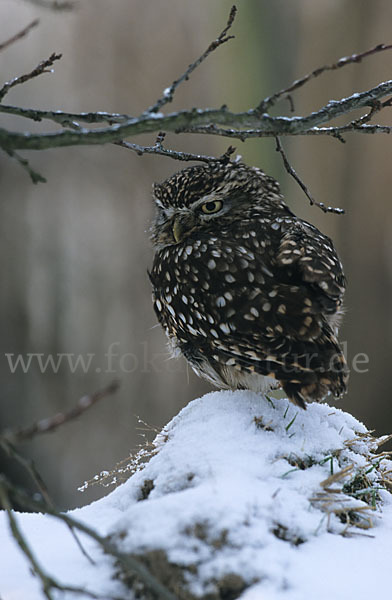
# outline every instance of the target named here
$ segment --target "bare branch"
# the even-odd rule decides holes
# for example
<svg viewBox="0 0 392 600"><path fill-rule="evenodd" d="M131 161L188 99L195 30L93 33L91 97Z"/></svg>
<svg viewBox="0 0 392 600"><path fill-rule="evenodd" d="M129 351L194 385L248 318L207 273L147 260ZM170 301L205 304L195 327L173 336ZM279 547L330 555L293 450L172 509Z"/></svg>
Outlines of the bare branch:
<svg viewBox="0 0 392 600"><path fill-rule="evenodd" d="M336 70L346 66L347 64L360 63L363 59L372 55L392 48L392 44L379 44L373 48L364 52L341 58L336 62L330 65L325 65L316 69L310 73L299 79L294 81L291 85L262 100L255 110L262 112L264 112L283 97L287 97L290 93L295 91L304 85L312 79L316 78L327 71Z"/></svg>
<svg viewBox="0 0 392 600"><path fill-rule="evenodd" d="M156 142L154 146L143 146L121 140L113 143L115 144L135 152L140 156L144 154L151 154L160 155L172 158L176 160L185 161L200 161L209 163L210 162L218 159L215 157L182 152L163 148L164 147Z"/></svg>
<svg viewBox="0 0 392 600"><path fill-rule="evenodd" d="M10 499L18 502L18 504L30 510L50 515L64 522L69 526L84 533L91 538L96 541L106 554L113 557L121 566L124 572L129 575L137 575L144 584L147 587L155 593L159 599L166 600L178 600L166 587L165 588L154 575L152 575L144 565L130 555L117 549L114 543L108 538L100 536L97 532L88 526L70 516L55 510L32 498L26 493L10 483L5 477L0 475L0 490L3 490L2 499L5 495L4 490L6 491L6 501L10 507Z"/></svg>
<svg viewBox="0 0 392 600"><path fill-rule="evenodd" d="M64 591L86 596L95 600L108 600L108 595L105 596L91 592L85 588L61 584L45 571L41 566L39 562L36 558L33 551L22 532L13 513L9 493L11 484L6 485L4 480L0 477L0 504L5 510L7 514L10 528L12 534L19 547L29 562L33 573L40 579L44 596L49 600L54 600L52 593L53 590L57 590ZM122 599L112 597L112 600L120 600ZM72 530L71 524L67 524L71 530Z"/></svg>
<svg viewBox="0 0 392 600"><path fill-rule="evenodd" d="M65 0L26 0L31 4L35 5L39 7L56 11L68 11L73 10L76 6L76 2Z"/></svg>
<svg viewBox="0 0 392 600"><path fill-rule="evenodd" d="M211 156L189 153L163 148L163 142L166 134L163 132L159 132L154 146L144 146L128 142L121 140L113 143L115 144L135 152L139 155L148 154L162 155L180 161L199 161L209 163L213 161L219 161L223 158Z"/></svg>
<svg viewBox="0 0 392 600"><path fill-rule="evenodd" d="M392 95L392 80L381 83L373 88L336 101L330 101L324 107L305 116L271 116L265 111L281 97L288 98L291 112L295 109L290 93L328 70L335 70L352 63L356 63L369 56L390 49L392 45L381 44L367 51L342 58L335 63L321 67L264 100L254 109L239 113L230 112L224 104L220 109L196 108L175 112L165 115L157 111L172 100L178 86L218 47L233 37L228 34L236 16L236 7L232 6L226 26L217 39L212 42L204 53L187 68L185 72L168 87L156 103L137 117L124 114L101 112L94 113L90 112L76 113L28 109L0 104L0 112L25 117L36 121L49 120L62 126L61 131L38 133L21 133L0 129L0 147L10 155L15 157L28 172L34 182L43 181L43 177L32 169L25 159L15 154L16 150L41 150L57 147L114 143L140 154L157 154L184 161L191 160L208 162L217 158L204 155L181 152L165 148L159 138L153 146L143 146L126 141L126 137L155 132L195 133L222 136L244 140L256 137L275 137L301 135L330 135L344 143L343 134L350 132L371 133L391 133L392 127L369 123L375 114L391 104L391 97L382 103L381 99ZM15 78L4 85L0 92L0 101L11 87L44 73L54 60L58 60L61 56L53 54L48 60L43 62L29 74ZM371 106L370 110L363 116L340 126L323 127L338 117L348 115L351 111ZM103 127L93 128L84 127L80 123L108 125Z"/></svg>
<svg viewBox="0 0 392 600"><path fill-rule="evenodd" d="M55 61L61 59L62 55L58 54L52 53L49 58L39 63L30 73L20 76L16 77L9 81L4 84L0 91L0 102L11 88L19 84L22 84L44 73L50 73L53 71L48 67L51 67Z"/></svg>
<svg viewBox="0 0 392 600"><path fill-rule="evenodd" d="M47 504L50 505L52 504L48 491L46 484L44 482L42 477L38 471L33 460L28 458L26 458L17 451L13 444L2 436L0 436L0 446L6 453L10 457L18 462L28 473L36 485L41 495Z"/></svg>
<svg viewBox="0 0 392 600"><path fill-rule="evenodd" d="M0 479L0 499L2 507L6 510L11 531L21 550L28 560L32 568L33 573L38 576L41 581L44 595L49 600L54 600L51 591L53 587L57 587L53 579L48 576L43 570L36 559L32 551L20 530L12 511L11 503L9 498L8 491Z"/></svg>
<svg viewBox="0 0 392 600"><path fill-rule="evenodd" d="M31 30L39 24L39 19L35 19L30 23L23 29L5 41L1 43L0 44L0 51L1 51L8 47L17 41L21 39L27 35Z"/></svg>
<svg viewBox="0 0 392 600"><path fill-rule="evenodd" d="M1 435L0 439L4 439L13 444L21 442L41 434L51 432L64 424L76 419L100 400L114 394L119 388L119 383L114 381L107 387L90 395L83 396L73 408L64 413L59 413L49 418L37 422L27 427L12 431L4 431Z"/></svg>
<svg viewBox="0 0 392 600"><path fill-rule="evenodd" d="M309 191L307 187L300 178L290 164L283 148L280 141L279 137L276 137L276 150L281 154L286 171L295 179L302 189L309 200L311 205L314 205L320 208L324 213L328 212L338 214L344 214L344 209L327 206L326 207L324 203L315 201Z"/></svg>
<svg viewBox="0 0 392 600"><path fill-rule="evenodd" d="M13 150L7 150L6 148L5 152L12 158L16 159L21 166L26 170L31 179L34 184L40 183L40 182L44 183L48 180L32 168L29 163L28 160L22 157L16 152Z"/></svg>
<svg viewBox="0 0 392 600"><path fill-rule="evenodd" d="M9 456L18 462L27 472L29 474L36 485L43 499L47 506L54 508L54 505L48 491L48 489L33 460L29 458L25 458L22 454L18 452L12 443L0 435L0 445L7 454ZM73 529L69 528L73 536L82 553L90 563L93 563L92 559L87 553L81 543Z"/></svg>
<svg viewBox="0 0 392 600"><path fill-rule="evenodd" d="M76 406L66 413L59 413L53 417L38 422L28 427L13 431L5 431L0 434L0 445L8 455L19 462L32 478L45 501L47 507L54 509L54 505L50 497L46 486L35 465L34 461L26 458L16 450L15 444L31 439L37 435L53 431L62 425L77 418L97 402L101 399L111 395L116 392L119 386L118 382L112 382L108 387L89 396L85 396L81 398ZM83 547L73 530L70 530L81 551L91 563L92 560Z"/></svg>
<svg viewBox="0 0 392 600"><path fill-rule="evenodd" d="M357 109L372 105L375 101L392 94L392 79L369 90L335 101L331 101L320 109L304 117L273 117L267 114L259 115L255 110L239 113L232 113L224 107L217 109L199 109L185 110L164 115L160 114L143 115L139 117L131 117L123 123L116 123L110 127L91 129L68 130L52 133L18 133L0 129L0 147L13 150L28 149L40 150L49 148L81 145L102 144L120 140L131 135L162 131L206 133L244 139L251 137L273 137L285 135L310 135L312 129ZM233 129L220 129L218 125L228 126ZM376 128L374 132L382 131Z"/></svg>
<svg viewBox="0 0 392 600"><path fill-rule="evenodd" d="M333 137L338 137L345 133L353 133L376 134L381 133L388 134L392 133L392 126L372 125L357 125L354 121L344 126L334 127L328 127L314 128L309 130L305 135L329 135Z"/></svg>
<svg viewBox="0 0 392 600"><path fill-rule="evenodd" d="M172 102L174 94L180 84L189 79L190 74L215 50L220 46L234 37L233 35L228 36L227 33L232 26L236 15L237 9L235 5L233 5L230 11L229 17L226 25L216 40L211 43L203 54L198 59L188 66L187 70L176 80L171 85L171 86L165 89L162 96L158 99L156 103L147 109L146 114L157 113L165 104Z"/></svg>
<svg viewBox="0 0 392 600"><path fill-rule="evenodd" d="M59 111L50 111L30 109L5 105L0 105L0 113L11 114L27 118L36 121L49 120L55 122L64 126L64 127L78 125L78 121L91 124L98 123L109 123L107 124L122 123L128 121L134 117L128 115L116 113L98 112L94 113L90 112L74 113Z"/></svg>

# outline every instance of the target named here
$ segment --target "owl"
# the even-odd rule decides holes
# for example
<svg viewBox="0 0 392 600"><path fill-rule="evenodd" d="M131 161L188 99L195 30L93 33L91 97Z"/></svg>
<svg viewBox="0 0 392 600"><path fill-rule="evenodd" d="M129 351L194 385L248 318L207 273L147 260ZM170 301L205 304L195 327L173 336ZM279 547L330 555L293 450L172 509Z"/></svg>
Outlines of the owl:
<svg viewBox="0 0 392 600"><path fill-rule="evenodd" d="M294 404L306 409L306 402L322 400L329 392L339 398L346 390L348 372L345 359L336 337L341 318L345 280L341 264L331 240L311 224L297 217L286 204L276 181L261 170L238 162L215 161L182 170L154 187L156 214L150 231L155 252L150 278L153 288L154 309L175 354L184 356L196 373L221 389L247 389L262 393L280 386Z"/></svg>

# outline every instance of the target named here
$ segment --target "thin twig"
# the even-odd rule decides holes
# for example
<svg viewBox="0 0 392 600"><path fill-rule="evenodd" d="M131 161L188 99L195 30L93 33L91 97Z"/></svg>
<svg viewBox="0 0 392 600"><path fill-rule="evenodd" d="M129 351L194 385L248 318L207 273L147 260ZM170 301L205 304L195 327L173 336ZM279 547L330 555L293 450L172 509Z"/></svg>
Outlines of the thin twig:
<svg viewBox="0 0 392 600"><path fill-rule="evenodd" d="M169 591L145 566L131 555L117 549L115 545L109 538L100 536L96 531L83 523L66 514L57 511L32 498L23 491L10 483L5 477L0 475L0 489L5 489L8 493L8 497L13 497L19 504L27 509L50 515L64 522L70 526L84 533L98 543L105 553L111 556L119 562L126 573L132 576L137 575L146 587L154 592L160 600L177 600L176 596Z"/></svg>
<svg viewBox="0 0 392 600"><path fill-rule="evenodd" d="M0 51L1 51L8 47L17 41L21 39L27 35L31 30L39 24L39 19L35 19L30 23L23 29L5 41L1 43L0 44Z"/></svg>
<svg viewBox="0 0 392 600"><path fill-rule="evenodd" d="M83 396L73 408L66 412L58 413L52 417L36 422L27 427L9 431L4 431L0 437L6 440L13 444L30 439L40 434L52 432L56 429L64 424L76 419L100 400L114 394L119 388L119 382L113 381L110 385L105 388L90 395Z"/></svg>
<svg viewBox="0 0 392 600"><path fill-rule="evenodd" d="M52 500L49 494L48 489L33 460L25 457L6 439L0 435L0 445L7 454L21 465L28 473L36 485L46 505L52 508L55 508ZM72 528L70 528L71 533L73 536L82 553L87 559L92 565L94 562L84 548L81 542Z"/></svg>
<svg viewBox="0 0 392 600"><path fill-rule="evenodd" d="M52 71L50 68L53 64L57 60L61 59L62 55L60 54L52 53L49 58L41 62L30 72L24 75L18 76L7 82L3 86L0 90L0 102L11 88L19 84L22 84L44 73L51 73Z"/></svg>
<svg viewBox="0 0 392 600"><path fill-rule="evenodd" d="M162 155L180 161L197 161L209 163L215 161L222 161L226 155L226 153L220 157L219 157L189 153L163 148L163 142L166 134L163 132L159 132L155 144L152 146L144 146L128 142L122 140L113 143L115 144L135 152L139 155L148 154Z"/></svg>
<svg viewBox="0 0 392 600"><path fill-rule="evenodd" d="M327 206L321 202L317 202L311 195L307 187L300 178L290 164L283 148L280 141L279 137L276 137L276 150L281 154L283 161L285 167L287 171L297 182L309 200L311 205L317 206L325 213L344 214L344 209Z"/></svg>
<svg viewBox="0 0 392 600"><path fill-rule="evenodd" d="M113 143L115 144L133 151L137 153L140 157L144 154L152 154L165 156L181 161L200 161L209 163L209 162L218 160L218 157L181 152L160 147L156 144L153 146L143 146L121 140Z"/></svg>
<svg viewBox="0 0 392 600"><path fill-rule="evenodd" d="M32 568L33 573L38 576L41 581L44 595L49 600L54 600L51 592L53 587L57 587L54 584L54 580L47 575L41 567L34 555L27 542L23 536L18 526L12 511L12 508L7 488L4 486L2 481L0 479L0 496L1 506L6 510L9 522L9 525L13 536L22 552L27 558Z"/></svg>
<svg viewBox="0 0 392 600"><path fill-rule="evenodd" d="M46 183L46 178L32 168L29 163L28 160L22 157L16 152L14 150L10 150L6 149L5 151L10 157L15 159L26 171L34 184L41 183Z"/></svg>
<svg viewBox="0 0 392 600"><path fill-rule="evenodd" d="M49 495L47 488L41 476L36 468L33 460L27 459L17 451L14 445L23 441L29 440L39 434L51 432L66 423L76 419L87 410L100 400L115 393L119 386L119 382L112 382L108 387L91 395L82 397L79 401L78 404L66 413L59 413L53 417L34 423L31 426L12 431L5 431L0 434L0 445L7 453L10 456L19 462L27 471L37 486L48 508L54 509L54 505ZM71 529L72 534L81 551L90 562L94 562L84 549L80 541L73 530Z"/></svg>
<svg viewBox="0 0 392 600"><path fill-rule="evenodd" d="M353 54L349 56L340 58L338 61L330 65L325 65L314 70L310 73L299 79L294 81L290 86L282 89L271 96L266 98L260 102L256 109L260 112L265 112L280 99L303 86L312 79L316 78L327 71L336 70L346 66L347 64L360 63L363 59L372 55L392 48L392 44L379 44L373 48L358 54Z"/></svg>
<svg viewBox="0 0 392 600"><path fill-rule="evenodd" d="M392 126L374 125L363 125L359 126L353 122L346 125L337 127L316 127L311 129L307 131L305 135L329 135L333 137L337 137L343 134L348 133L359 133L368 134L372 135L381 133L388 134L392 133Z"/></svg>
<svg viewBox="0 0 392 600"><path fill-rule="evenodd" d="M5 105L0 105L0 112L6 114L11 114L33 120L39 122L43 120L48 120L62 125L65 127L78 125L78 121L91 124L98 123L107 123L111 125L117 123L124 123L135 118L125 114L102 112L92 112L72 113L61 111L49 111L37 109L28 109L20 107Z"/></svg>
<svg viewBox="0 0 392 600"><path fill-rule="evenodd" d="M9 457L17 461L28 473L36 485L42 497L48 505L53 505L49 495L47 487L42 477L38 471L33 460L25 457L19 453L12 443L4 437L0 435L0 446L6 453Z"/></svg>
<svg viewBox="0 0 392 600"><path fill-rule="evenodd" d="M206 50L197 60L190 64L183 74L171 84L171 86L165 89L162 96L157 100L155 104L148 108L146 112L147 114L156 113L165 105L172 102L176 90L180 84L189 79L190 74L215 50L221 45L234 38L234 35L226 35L232 26L236 15L237 9L235 5L233 5L230 11L229 17L226 25L216 40L210 43L210 44Z"/></svg>
<svg viewBox="0 0 392 600"><path fill-rule="evenodd" d="M51 590L56 590L65 591L77 594L81 594L97 600L101 598L107 599L108 595L101 596L82 588L75 586L64 585L59 583L42 568L34 553L23 534L18 524L13 512L9 495L9 489L4 485L4 481L0 477L0 504L6 511L11 532L20 549L27 559L30 564L33 573L40 579L43 593L48 600L55 600Z"/></svg>
<svg viewBox="0 0 392 600"><path fill-rule="evenodd" d="M43 8L52 10L57 11L68 11L73 10L76 6L76 2L71 1L67 0L25 0L29 3Z"/></svg>
<svg viewBox="0 0 392 600"><path fill-rule="evenodd" d="M198 134L213 135L238 139L244 143L248 138L259 137L276 137L271 132L267 132L263 129L252 128L248 129L226 128L217 126L215 123L209 123L211 124L178 128L175 133L179 134L186 133Z"/></svg>

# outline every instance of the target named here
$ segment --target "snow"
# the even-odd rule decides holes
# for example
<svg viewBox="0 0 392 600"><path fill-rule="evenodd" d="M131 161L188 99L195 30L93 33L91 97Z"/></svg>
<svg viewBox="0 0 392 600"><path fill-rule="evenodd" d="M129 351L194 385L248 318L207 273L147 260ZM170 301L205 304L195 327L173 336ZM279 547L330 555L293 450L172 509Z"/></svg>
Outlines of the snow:
<svg viewBox="0 0 392 600"><path fill-rule="evenodd" d="M350 598L368 600L370 594L388 594L391 586L390 557L392 534L392 495L384 489L383 478L392 465L387 458L377 456L377 442L354 417L326 404L311 404L305 412L283 399L268 399L248 391L226 392L210 393L190 403L156 436L154 451L145 467L103 499L69 513L75 518L93 527L102 535L110 535L120 549L148 562L149 568L159 577L159 568L151 553L160 550L167 563L180 565L190 593L202 597L207 593L216 594L237 575L238 597L242 600L301 600L308 598L343 600ZM129 592L113 576L116 571L113 562L85 535L79 536L96 564L91 564L82 555L68 529L54 518L45 515L17 514L18 522L41 565L60 582L85 588L96 593L129 597ZM0 600L41 600L43 596L38 579L31 575L27 562L10 534L6 516L0 513ZM353 497L343 485L353 482L355 476L364 478L362 488L371 488L369 495L360 490ZM337 512L349 509L353 524L343 523ZM56 598L79 598L77 594L56 592ZM340 478L337 473L350 465L353 469ZM333 470L335 478L326 482Z"/></svg>

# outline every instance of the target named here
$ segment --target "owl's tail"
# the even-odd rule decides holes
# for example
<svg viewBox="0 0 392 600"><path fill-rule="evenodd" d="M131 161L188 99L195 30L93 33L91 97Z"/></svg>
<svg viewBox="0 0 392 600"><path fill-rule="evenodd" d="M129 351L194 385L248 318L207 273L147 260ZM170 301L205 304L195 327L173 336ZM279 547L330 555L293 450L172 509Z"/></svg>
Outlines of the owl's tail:
<svg viewBox="0 0 392 600"><path fill-rule="evenodd" d="M295 352L295 347L291 349L290 359L276 376L280 381L284 390L291 401L306 410L306 402L321 401L328 393L332 393L335 397L340 397L346 392L348 380L348 368L344 355L335 338L326 334L315 342L299 343L298 353Z"/></svg>

